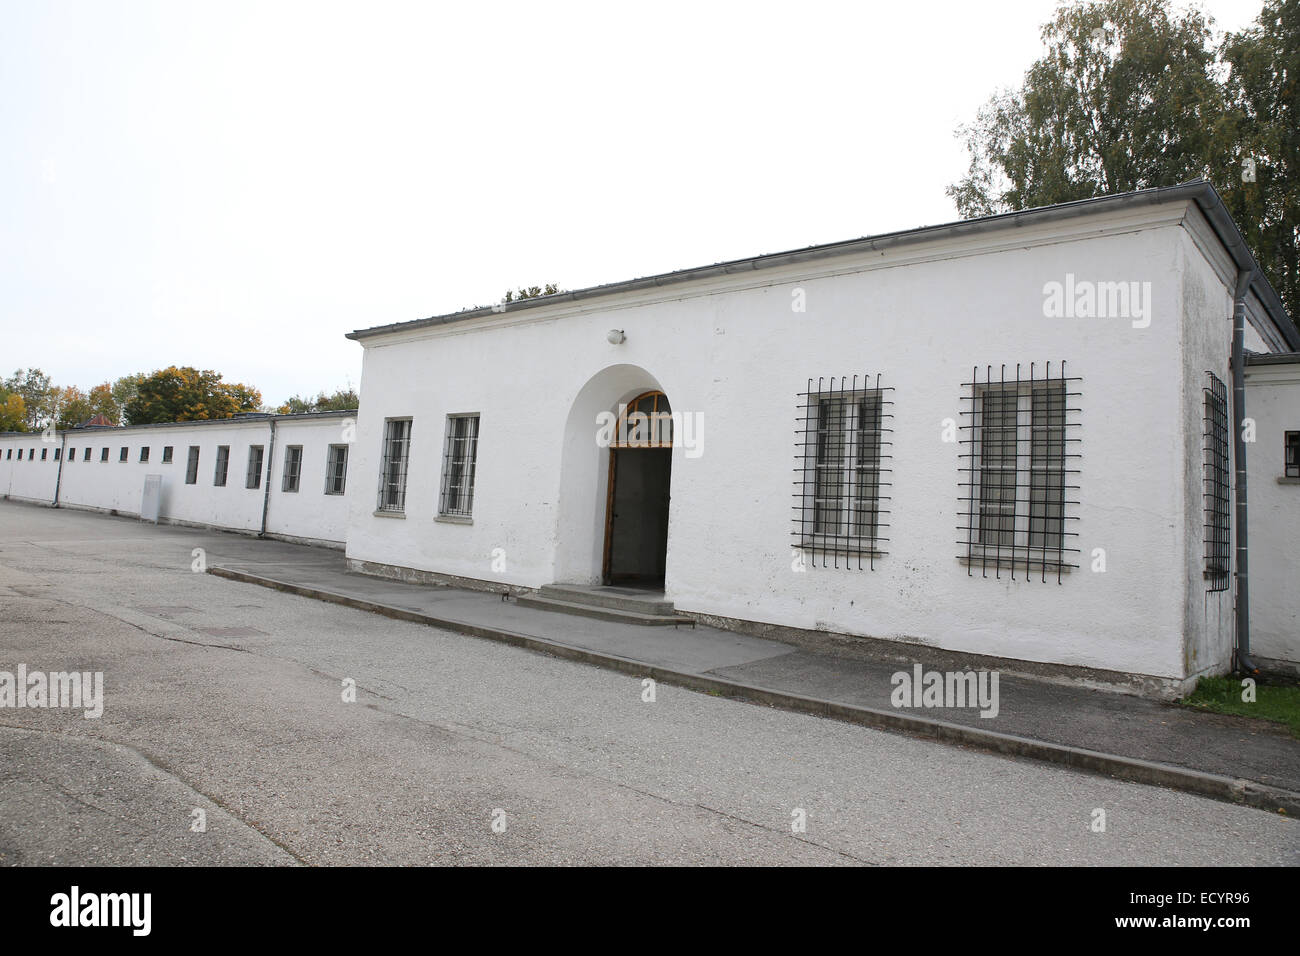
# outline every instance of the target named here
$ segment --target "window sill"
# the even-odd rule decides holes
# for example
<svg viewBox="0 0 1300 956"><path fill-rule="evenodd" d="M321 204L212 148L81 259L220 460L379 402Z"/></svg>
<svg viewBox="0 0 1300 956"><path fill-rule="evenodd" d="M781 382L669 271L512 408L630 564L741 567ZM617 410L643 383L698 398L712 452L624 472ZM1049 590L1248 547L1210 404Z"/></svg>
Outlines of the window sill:
<svg viewBox="0 0 1300 956"><path fill-rule="evenodd" d="M1276 482L1281 485L1300 485L1300 477L1288 477L1280 476L1276 478Z"/></svg>
<svg viewBox="0 0 1300 956"><path fill-rule="evenodd" d="M437 515L434 519L436 522L465 525L472 525L473 521L472 516L446 515Z"/></svg>
<svg viewBox="0 0 1300 956"><path fill-rule="evenodd" d="M393 511L375 510L372 516L383 518L405 519L406 517L404 511Z"/></svg>
<svg viewBox="0 0 1300 956"><path fill-rule="evenodd" d="M1077 566L1068 563L1064 559L1056 560L1024 554L1024 550L1018 549L1014 556L1010 550L1003 552L991 552L969 555L960 555L956 558L960 564L972 569L997 569L1033 571L1068 574L1077 570Z"/></svg>

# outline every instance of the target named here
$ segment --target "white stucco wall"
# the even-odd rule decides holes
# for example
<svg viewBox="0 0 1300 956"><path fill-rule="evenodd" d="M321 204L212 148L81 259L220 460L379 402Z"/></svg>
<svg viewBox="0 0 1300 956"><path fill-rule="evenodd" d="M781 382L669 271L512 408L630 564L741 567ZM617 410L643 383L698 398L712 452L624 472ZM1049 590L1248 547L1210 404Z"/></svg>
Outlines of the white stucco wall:
<svg viewBox="0 0 1300 956"><path fill-rule="evenodd" d="M1201 600L1200 543L1193 540L1193 479L1200 483L1200 392L1189 369L1226 368L1221 295L1211 284L1188 288L1185 209L1173 205L1059 225L914 246L486 318L367 339L353 484L370 484L351 498L348 556L355 559L527 586L594 579L599 567L607 453L595 446L595 414L642 390L662 387L676 410L703 417L703 455L692 459L675 449L666 591L683 611L918 642L956 650L1177 678L1226 663L1222 624L1189 626L1192 584ZM984 578L958 562L959 446L941 441L942 422L959 416L972 365L1060 362L1081 380L1078 570L1055 582ZM810 377L878 372L894 391L890 552L870 570L792 569L791 506L798 398ZM1069 273L1086 280L1150 282L1154 312L1149 327L1136 329L1128 319L1048 319L1043 314L1043 285ZM449 524L435 520L446 415L478 412L480 435L473 524ZM413 424L405 518L373 515L384 418L410 416ZM627 342L614 347L604 339L608 328L625 329ZM804 289L807 311L791 312L793 289ZM1187 301L1197 301L1193 331L1184 329ZM1106 552L1106 572L1090 570L1098 547ZM507 557L505 571L492 570L497 548ZM1192 668L1187 650L1189 632L1197 642ZM1197 344L1193 356L1183 355L1184 338Z"/></svg>
<svg viewBox="0 0 1300 956"><path fill-rule="evenodd" d="M1300 480L1285 481L1283 443L1285 431L1300 431L1300 364L1246 365L1247 415L1256 423L1255 441L1248 446L1247 459L1249 506L1251 653L1258 658L1300 664Z"/></svg>
<svg viewBox="0 0 1300 956"><path fill-rule="evenodd" d="M244 532L257 532L261 528L268 469L271 421L265 417L240 420L115 428L95 428L57 433L55 442L42 445L40 434L0 436L0 492L19 500L53 503L57 480L59 505L138 516L146 475L162 476L160 520L203 525ZM276 449L270 465L270 500L267 509L267 533L341 545L346 532L346 506L343 496L324 495L326 447L343 441L343 421L352 421L352 412L314 416L276 416ZM284 447L303 445L303 461L299 492L284 492L282 486ZM263 445L262 483L256 489L246 488L249 446ZM225 486L215 485L218 446L230 446ZM185 483L189 447L199 447L199 460L195 484ZM61 448L65 457L61 477L52 449ZM164 447L172 446L172 462L163 462ZM149 461L140 462L141 448L149 448ZM27 448L37 448L37 459L29 462ZM41 447L49 448L46 462L39 459ZM128 448L126 462L119 460L122 447ZM23 461L16 460L18 447L24 448ZM90 461L83 458L87 447L91 450ZM107 447L108 461L100 460Z"/></svg>

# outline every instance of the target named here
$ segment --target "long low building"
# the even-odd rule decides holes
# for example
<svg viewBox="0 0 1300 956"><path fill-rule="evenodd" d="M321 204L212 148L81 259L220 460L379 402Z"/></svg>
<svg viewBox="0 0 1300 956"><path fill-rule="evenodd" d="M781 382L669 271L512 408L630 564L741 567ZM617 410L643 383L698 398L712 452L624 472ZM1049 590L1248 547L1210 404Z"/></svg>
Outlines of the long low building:
<svg viewBox="0 0 1300 956"><path fill-rule="evenodd" d="M122 427L97 427L0 435L0 490L6 498L132 516L150 515L165 523L207 526L343 548L346 537L347 519L346 501L348 458L355 429L355 411L289 415L245 415L233 419Z"/></svg>
<svg viewBox="0 0 1300 956"><path fill-rule="evenodd" d="M1300 511L1300 335L1211 185L1201 181L749 259L352 332L365 351L359 412L114 429L0 437L0 485L8 497L135 513L344 546L349 566L360 572L516 592L560 612L582 600L607 608L636 597L716 625L815 643L872 639L918 645L1172 696L1238 662L1294 671L1300 664L1300 590L1293 585Z"/></svg>

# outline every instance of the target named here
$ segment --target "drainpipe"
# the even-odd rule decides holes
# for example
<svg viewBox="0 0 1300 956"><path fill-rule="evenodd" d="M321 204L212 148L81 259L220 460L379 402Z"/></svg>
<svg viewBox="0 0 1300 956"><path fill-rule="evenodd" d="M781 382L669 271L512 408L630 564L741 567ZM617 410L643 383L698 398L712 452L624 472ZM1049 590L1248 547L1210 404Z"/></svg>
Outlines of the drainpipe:
<svg viewBox="0 0 1300 956"><path fill-rule="evenodd" d="M61 482L61 478L64 460L66 456L66 433L60 433L60 447L58 457L58 466L56 474L56 486L51 507L57 509L59 505Z"/></svg>
<svg viewBox="0 0 1300 956"><path fill-rule="evenodd" d="M264 499L259 537L264 537L267 529L267 520L271 490L271 479L274 456L275 430L276 424L275 417L269 419L270 430L265 465Z"/></svg>
<svg viewBox="0 0 1300 956"><path fill-rule="evenodd" d="M1235 609L1237 642L1234 662L1240 672L1257 673L1258 669L1249 656L1249 607L1247 487L1246 453L1244 435L1245 401L1244 366L1244 333L1246 305L1245 300L1253 275L1253 270L1241 269L1238 274L1234 298L1232 351L1231 362L1233 385L1234 438L1236 529L1236 602Z"/></svg>

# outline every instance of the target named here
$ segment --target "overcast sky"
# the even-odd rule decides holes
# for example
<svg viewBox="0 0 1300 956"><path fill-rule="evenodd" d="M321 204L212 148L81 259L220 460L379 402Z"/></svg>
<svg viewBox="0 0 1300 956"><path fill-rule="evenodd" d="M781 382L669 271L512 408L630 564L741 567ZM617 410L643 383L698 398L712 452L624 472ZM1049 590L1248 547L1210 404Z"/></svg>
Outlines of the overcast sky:
<svg viewBox="0 0 1300 956"><path fill-rule="evenodd" d="M58 383L82 386L173 364L211 368L261 389L267 403L360 382L361 349L344 331L498 302L508 287L555 282L566 289L955 219L945 188L965 172L966 156L954 133L996 88L1016 85L1040 51L1039 28L1055 7L1049 0L885 2L495 4L219 2L0 2L0 372L38 365ZM1257 15L1261 0L1211 0L1202 4L1221 28L1240 29Z"/></svg>

